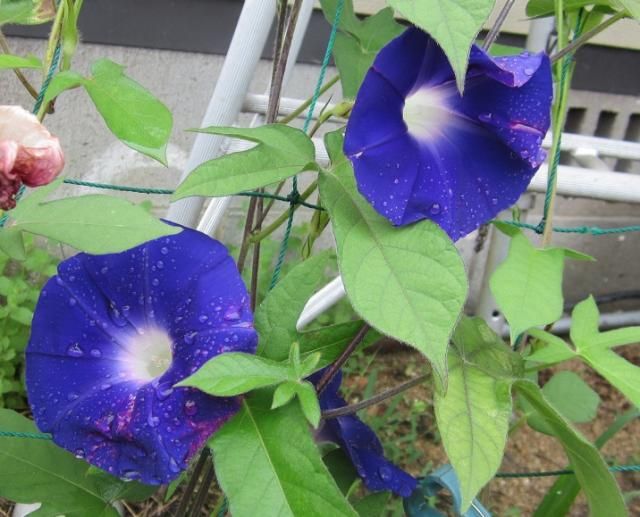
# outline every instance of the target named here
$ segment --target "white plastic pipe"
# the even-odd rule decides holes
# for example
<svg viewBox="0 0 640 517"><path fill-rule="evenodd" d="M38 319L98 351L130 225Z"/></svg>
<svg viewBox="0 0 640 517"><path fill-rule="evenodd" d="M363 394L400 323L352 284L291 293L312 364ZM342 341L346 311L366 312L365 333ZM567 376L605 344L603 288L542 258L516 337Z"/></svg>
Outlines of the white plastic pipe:
<svg viewBox="0 0 640 517"><path fill-rule="evenodd" d="M291 42L291 46L283 79L283 88L287 85L292 75L313 10L313 0L305 0L302 4L295 30ZM198 230L209 235L213 235L223 220L224 215L230 204L232 197L212 198L197 227ZM251 123L251 127L255 127L264 123L264 115L266 111L269 95L258 96L249 94L243 100L245 105L247 99L259 97L261 101L259 107L264 109L244 110L251 111L258 113L254 117ZM282 111L282 102L280 109Z"/></svg>
<svg viewBox="0 0 640 517"><path fill-rule="evenodd" d="M234 123L240 111L266 42L276 11L276 1L245 0L227 55L200 127L219 125L230 125ZM198 133L193 146L184 172L180 181L184 180L198 165L218 155L223 137ZM167 216L169 220L191 227L195 226L204 201L203 198L194 197L180 200L171 204Z"/></svg>

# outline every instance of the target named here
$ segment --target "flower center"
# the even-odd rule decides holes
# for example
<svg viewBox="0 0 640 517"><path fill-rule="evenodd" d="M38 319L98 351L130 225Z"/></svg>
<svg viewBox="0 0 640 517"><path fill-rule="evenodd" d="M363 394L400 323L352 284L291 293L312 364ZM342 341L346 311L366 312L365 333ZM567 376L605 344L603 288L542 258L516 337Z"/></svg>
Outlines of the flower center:
<svg viewBox="0 0 640 517"><path fill-rule="evenodd" d="M127 362L130 364L130 372L133 377L143 381L149 381L162 375L169 369L172 361L172 343L170 338L164 331L157 329L147 329L131 338L129 345L129 357Z"/></svg>
<svg viewBox="0 0 640 517"><path fill-rule="evenodd" d="M445 92L427 88L423 88L416 91L406 98L403 113L403 118L408 128L409 134L420 139L431 139L441 133L440 129L452 114L447 109L444 100L447 96Z"/></svg>

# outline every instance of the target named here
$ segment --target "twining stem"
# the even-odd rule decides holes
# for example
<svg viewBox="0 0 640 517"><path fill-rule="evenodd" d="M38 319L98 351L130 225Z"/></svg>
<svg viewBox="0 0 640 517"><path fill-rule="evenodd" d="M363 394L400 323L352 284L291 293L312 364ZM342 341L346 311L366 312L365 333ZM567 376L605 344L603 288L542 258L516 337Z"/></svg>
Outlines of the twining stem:
<svg viewBox="0 0 640 517"><path fill-rule="evenodd" d="M285 25L283 19L286 13L287 4L286 0L280 3L273 66L266 119L267 123L273 122L277 114L287 60L302 0L296 0L292 8L285 31ZM262 198L253 197L250 201L245 224L237 265L241 274L244 269L247 255L251 243L250 238L257 209L262 210ZM254 250L251 281L251 302L253 307L255 306L257 291L257 283L259 271L259 246L255 246ZM208 489L214 478L213 469L207 470L193 506L202 505ZM183 500L190 500L195 488L195 483L192 478L188 487L183 496ZM183 513L177 513L177 517L183 517L185 508L183 508ZM206 453L202 452L197 467Z"/></svg>
<svg viewBox="0 0 640 517"><path fill-rule="evenodd" d="M493 44L496 40L499 34L501 28L516 0L507 0L497 17L495 22L493 26L487 35L484 41L482 46L483 50L488 51Z"/></svg>
<svg viewBox="0 0 640 517"><path fill-rule="evenodd" d="M290 122L300 116L310 105L313 100L313 96L306 100L292 112L278 121L279 123L286 124ZM327 91L339 81L340 77L338 74L325 83L319 91L319 95L323 95Z"/></svg>
<svg viewBox="0 0 640 517"><path fill-rule="evenodd" d="M207 463L211 463L209 449L205 446L199 457L180 501L177 509L175 515L179 517L186 515L186 511L192 494L195 490L198 479L199 479L204 468Z"/></svg>
<svg viewBox="0 0 640 517"><path fill-rule="evenodd" d="M24 75L20 69L14 67L13 71L18 79L28 92L36 100L39 94ZM0 29L0 49L2 49L2 52L6 54L11 54L11 50L5 37Z"/></svg>
<svg viewBox="0 0 640 517"><path fill-rule="evenodd" d="M343 351L339 357L328 368L325 372L316 386L316 390L318 394L321 394L350 356L362 342L371 328L369 324L365 323L347 347Z"/></svg>
<svg viewBox="0 0 640 517"><path fill-rule="evenodd" d="M51 67L59 40L61 35L62 25L64 18L66 7L66 2L60 2L57 8L56 16L53 23L49 36L43 69L45 76L45 81L49 70ZM43 120L49 108L49 103L44 103L43 101L36 115L39 121Z"/></svg>
<svg viewBox="0 0 640 517"><path fill-rule="evenodd" d="M289 216L289 212L285 211L267 227L258 232L253 234L248 240L252 243L258 243L270 235L286 222ZM301 192L299 199L302 201L306 201L317 188L317 181L314 181L302 194ZM290 209L295 210L302 205L296 204Z"/></svg>
<svg viewBox="0 0 640 517"><path fill-rule="evenodd" d="M329 419L356 413L361 410L377 404L393 397L401 393L421 384L429 378L431 374L424 374L404 382L394 387L384 391L370 398L357 403L334 409L324 411L321 418Z"/></svg>
<svg viewBox="0 0 640 517"><path fill-rule="evenodd" d="M273 67L266 118L267 123L273 122L278 112L279 100L281 94L283 78L291 42L301 2L300 0L296 0L291 12L286 30L280 19L278 25L278 31L283 30L283 32L276 35L276 49L274 53L275 57ZM251 242L249 238L253 231L254 227L254 221L258 200L254 197L250 202L241 245L238 262L238 268L242 273L246 258ZM280 3L279 18L284 18L286 14L287 1ZM258 220L258 225L262 224L261 216Z"/></svg>
<svg viewBox="0 0 640 517"><path fill-rule="evenodd" d="M549 155L548 178L547 192L545 197L544 216L544 227L542 241L542 248L550 245L553 233L553 218L557 188L557 170L559 166L559 152L563 128L565 120L567 100L571 81L572 70L570 61L571 57L567 56L556 65L559 78L558 96L554 105L553 116L553 131L552 144ZM566 47L568 40L564 24L564 11L563 0L555 0L556 26L558 41L558 46L560 50Z"/></svg>
<svg viewBox="0 0 640 517"><path fill-rule="evenodd" d="M195 498L194 502L190 511L190 515L194 516L201 515L203 506L206 500L211 485L214 479L215 473L212 460L211 460L206 463L203 475L203 480Z"/></svg>
<svg viewBox="0 0 640 517"><path fill-rule="evenodd" d="M627 13L620 11L592 29L574 40L556 53L550 57L551 62L555 63L569 54L574 52L597 35L618 21L627 17Z"/></svg>

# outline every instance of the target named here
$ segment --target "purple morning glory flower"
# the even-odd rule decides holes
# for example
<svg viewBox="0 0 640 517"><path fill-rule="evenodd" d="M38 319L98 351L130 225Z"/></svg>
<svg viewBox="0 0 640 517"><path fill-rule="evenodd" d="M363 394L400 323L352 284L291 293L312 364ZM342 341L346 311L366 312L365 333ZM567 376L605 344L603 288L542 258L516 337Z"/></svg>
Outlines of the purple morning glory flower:
<svg viewBox="0 0 640 517"><path fill-rule="evenodd" d="M359 91L346 130L344 151L353 164L359 190L375 209L395 225L406 225L422 219L430 219L437 223L455 240L471 232L517 201L545 157L541 142L550 124L550 106L552 98L552 79L549 59L546 55L525 53L515 56L491 57L474 44L471 50L464 95L460 97L452 69L439 45L425 32L412 27L383 47L369 70Z"/></svg>
<svg viewBox="0 0 640 517"><path fill-rule="evenodd" d="M51 433L55 443L114 475L151 484L167 483L178 475L211 434L239 409L238 399L213 397L192 388L173 387L212 357L227 351L255 352L257 342L246 290L235 264L222 244L197 231L184 229L179 234L154 240L118 254L95 256L81 253L60 263L57 274L44 286L34 314L31 337L27 348L26 381L29 400L39 430Z"/></svg>
<svg viewBox="0 0 640 517"><path fill-rule="evenodd" d="M372 429L355 415L348 415L324 420L318 434L320 439L338 444L349 457L366 487L372 491L380 491L389 490L402 497L409 497L417 485L416 479L391 463L385 458L382 445ZM338 394L342 379L342 375L340 371L331 381L320 395L319 401L322 411L346 406L346 401ZM324 369L310 377L310 381L316 383L321 379Z"/></svg>

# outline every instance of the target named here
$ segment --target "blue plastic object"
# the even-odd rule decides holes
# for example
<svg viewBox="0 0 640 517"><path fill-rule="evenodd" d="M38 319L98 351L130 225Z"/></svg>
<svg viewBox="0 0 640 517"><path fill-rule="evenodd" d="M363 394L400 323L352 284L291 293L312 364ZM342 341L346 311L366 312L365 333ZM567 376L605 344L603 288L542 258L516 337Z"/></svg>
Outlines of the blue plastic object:
<svg viewBox="0 0 640 517"><path fill-rule="evenodd" d="M461 498L459 483L456 473L451 465L444 465L429 475L419 480L419 485L410 497L404 499L403 503L405 512L408 517L446 517L446 515L429 504L429 498L435 496L443 489L448 491L453 497L454 510L457 515L463 517L491 517L491 513L475 498L468 509L463 515L460 510Z"/></svg>

